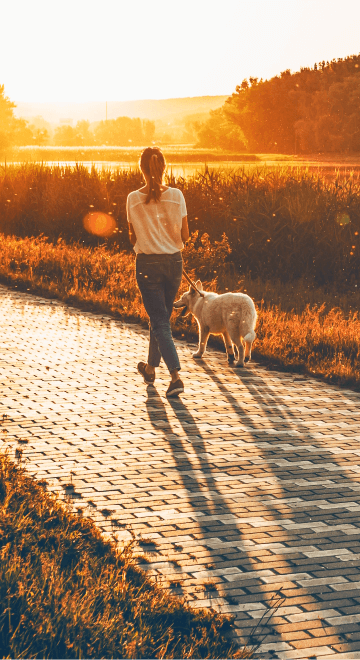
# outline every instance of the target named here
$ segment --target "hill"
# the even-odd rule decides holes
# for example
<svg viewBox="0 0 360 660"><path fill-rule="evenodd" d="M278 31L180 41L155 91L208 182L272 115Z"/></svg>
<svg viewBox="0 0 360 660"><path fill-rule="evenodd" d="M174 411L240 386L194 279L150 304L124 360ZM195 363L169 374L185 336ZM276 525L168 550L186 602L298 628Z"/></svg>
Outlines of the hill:
<svg viewBox="0 0 360 660"><path fill-rule="evenodd" d="M227 96L203 96L201 97L175 98L156 100L145 100L118 102L114 101L107 101L107 119L114 119L121 116L173 123L177 123L187 116L207 113L220 107L226 102ZM50 123L74 123L84 119L92 122L96 122L106 119L106 102L72 103L61 102L55 103L32 103L18 101L14 110L16 116L29 118L40 116Z"/></svg>

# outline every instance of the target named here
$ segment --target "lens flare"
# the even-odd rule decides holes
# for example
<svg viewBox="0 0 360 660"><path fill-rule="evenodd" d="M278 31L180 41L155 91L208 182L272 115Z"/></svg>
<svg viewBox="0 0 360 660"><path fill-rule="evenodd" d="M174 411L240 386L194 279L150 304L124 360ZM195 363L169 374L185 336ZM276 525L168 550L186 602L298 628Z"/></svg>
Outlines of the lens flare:
<svg viewBox="0 0 360 660"><path fill-rule="evenodd" d="M348 214L344 212L342 213L338 213L335 219L337 223L341 226L346 225L350 223L350 218Z"/></svg>
<svg viewBox="0 0 360 660"><path fill-rule="evenodd" d="M108 237L114 232L116 228L116 224L115 220L111 215L101 212L91 212L86 215L83 221L84 228L91 234L102 237Z"/></svg>

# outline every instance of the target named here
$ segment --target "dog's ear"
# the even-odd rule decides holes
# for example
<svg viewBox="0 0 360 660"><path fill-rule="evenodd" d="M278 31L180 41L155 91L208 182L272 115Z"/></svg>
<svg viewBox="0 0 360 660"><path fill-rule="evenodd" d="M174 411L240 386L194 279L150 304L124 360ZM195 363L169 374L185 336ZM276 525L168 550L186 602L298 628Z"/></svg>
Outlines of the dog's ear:
<svg viewBox="0 0 360 660"><path fill-rule="evenodd" d="M199 280L197 280L196 283L196 285L199 290L199 291L203 291L203 289L202 282Z"/></svg>

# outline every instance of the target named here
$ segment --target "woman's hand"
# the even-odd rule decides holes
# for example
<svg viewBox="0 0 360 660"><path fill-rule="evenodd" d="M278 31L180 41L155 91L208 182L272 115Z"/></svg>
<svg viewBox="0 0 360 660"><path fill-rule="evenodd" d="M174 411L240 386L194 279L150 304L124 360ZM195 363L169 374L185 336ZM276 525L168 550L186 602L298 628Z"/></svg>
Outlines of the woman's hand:
<svg viewBox="0 0 360 660"><path fill-rule="evenodd" d="M181 237L184 244L189 238L190 234L189 235L188 220L186 215L182 220Z"/></svg>
<svg viewBox="0 0 360 660"><path fill-rule="evenodd" d="M136 237L133 227L131 223L129 223L129 238L130 242L132 245L133 246L135 245L137 240Z"/></svg>

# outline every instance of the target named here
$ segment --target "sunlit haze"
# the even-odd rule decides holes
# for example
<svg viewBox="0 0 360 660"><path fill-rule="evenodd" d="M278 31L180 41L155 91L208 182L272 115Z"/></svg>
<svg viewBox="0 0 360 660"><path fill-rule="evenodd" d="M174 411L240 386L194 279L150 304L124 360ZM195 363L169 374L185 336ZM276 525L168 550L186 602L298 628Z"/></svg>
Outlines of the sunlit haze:
<svg viewBox="0 0 360 660"><path fill-rule="evenodd" d="M131 2L127 0L106 0L98 3L80 0L58 2L21 0L2 4L1 15L2 26L0 84L4 84L6 93L14 102L27 101L116 101L230 94L243 79L248 77L269 78L288 68L295 72L302 66L313 66L314 62L360 53L360 0L221 0L184 0L179 3L160 0Z"/></svg>

